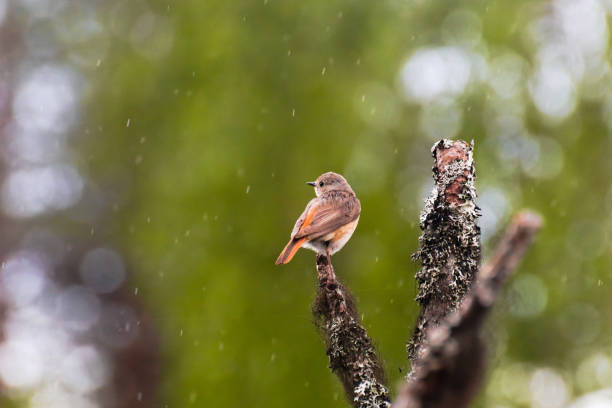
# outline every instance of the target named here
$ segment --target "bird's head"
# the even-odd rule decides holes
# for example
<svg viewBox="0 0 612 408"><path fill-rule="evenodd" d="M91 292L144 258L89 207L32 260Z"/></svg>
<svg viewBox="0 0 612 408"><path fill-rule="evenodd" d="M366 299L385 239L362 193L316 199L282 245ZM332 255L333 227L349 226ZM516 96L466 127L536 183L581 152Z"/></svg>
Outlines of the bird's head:
<svg viewBox="0 0 612 408"><path fill-rule="evenodd" d="M339 174L332 172L327 172L318 177L315 182L307 182L307 184L313 186L315 190L317 197L326 192L331 191L345 191L353 193L352 189L344 177Z"/></svg>

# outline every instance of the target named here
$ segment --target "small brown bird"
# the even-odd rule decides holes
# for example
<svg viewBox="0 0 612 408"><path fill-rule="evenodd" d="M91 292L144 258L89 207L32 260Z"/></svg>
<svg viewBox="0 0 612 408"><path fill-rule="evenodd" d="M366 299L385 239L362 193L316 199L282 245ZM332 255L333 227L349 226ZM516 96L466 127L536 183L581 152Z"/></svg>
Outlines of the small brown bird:
<svg viewBox="0 0 612 408"><path fill-rule="evenodd" d="M318 177L316 181L307 183L315 188L316 197L309 202L301 216L297 220L288 243L276 261L276 264L285 264L291 261L298 249L303 246L329 258L343 247L351 237L357 225L361 210L360 202L345 178L338 174L331 172L327 172Z"/></svg>

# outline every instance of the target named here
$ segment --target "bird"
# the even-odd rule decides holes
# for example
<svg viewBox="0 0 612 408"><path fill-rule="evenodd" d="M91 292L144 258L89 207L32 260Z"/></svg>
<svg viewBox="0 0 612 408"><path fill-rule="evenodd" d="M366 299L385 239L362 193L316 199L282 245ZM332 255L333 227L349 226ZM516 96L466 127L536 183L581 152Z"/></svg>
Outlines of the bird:
<svg viewBox="0 0 612 408"><path fill-rule="evenodd" d="M325 255L331 265L331 256L340 250L350 239L357 226L361 211L361 205L352 188L342 175L332 172L326 172L320 176L313 182L305 183L314 187L316 196L306 206L304 211L297 220L291 234L290 239L276 261L276 265L288 264L301 246L310 249L321 255Z"/></svg>

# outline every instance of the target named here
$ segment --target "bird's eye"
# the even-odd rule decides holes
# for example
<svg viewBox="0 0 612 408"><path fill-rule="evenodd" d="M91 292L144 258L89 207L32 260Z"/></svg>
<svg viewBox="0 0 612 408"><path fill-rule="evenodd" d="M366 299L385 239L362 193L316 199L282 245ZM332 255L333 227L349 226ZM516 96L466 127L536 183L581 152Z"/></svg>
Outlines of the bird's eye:
<svg viewBox="0 0 612 408"><path fill-rule="evenodd" d="M322 187L323 187L324 183L322 180L320 183L319 181L319 186Z"/></svg>

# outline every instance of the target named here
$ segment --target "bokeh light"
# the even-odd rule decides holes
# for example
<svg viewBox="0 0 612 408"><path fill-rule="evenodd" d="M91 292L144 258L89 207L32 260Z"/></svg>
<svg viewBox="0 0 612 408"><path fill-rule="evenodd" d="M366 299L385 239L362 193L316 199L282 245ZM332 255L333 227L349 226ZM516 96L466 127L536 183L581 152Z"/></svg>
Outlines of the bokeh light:
<svg viewBox="0 0 612 408"><path fill-rule="evenodd" d="M566 403L569 396L569 391L563 378L552 369L544 368L535 371L532 375L529 382L529 386L531 394L532 407L537 408L562 408Z"/></svg>
<svg viewBox="0 0 612 408"><path fill-rule="evenodd" d="M508 291L511 299L510 313L518 317L534 317L542 313L546 308L548 300L548 290L540 277L530 274L521 274L512 283Z"/></svg>
<svg viewBox="0 0 612 408"><path fill-rule="evenodd" d="M612 139L612 77L609 26L612 0L538 0L527 2L416 1L287 3L270 0L243 3L223 2L128 0L0 0L0 67L0 261L0 407L105 408L197 406L345 407L341 386L329 372L324 347L311 324L309 307L313 294L312 254L299 253L282 272L272 264L294 221L313 193L302 184L327 170L342 171L357 192L364 210L357 230L347 247L333 258L339 276L355 294L360 312L386 363L389 385L403 380L406 370L405 344L418 311L413 276L418 267L409 257L417 248L419 213L432 188L430 146L439 138L473 139L484 259L495 246L511 215L525 206L542 213L546 225L505 289L501 305L490 318L491 350L486 387L474 407L595 408L612 406L611 296L612 272L612 189L609 150Z"/></svg>
<svg viewBox="0 0 612 408"><path fill-rule="evenodd" d="M106 248L98 248L88 252L84 257L80 267L80 274L84 283L96 293L110 293L119 287L123 282L125 278L125 268L121 257L115 252Z"/></svg>

